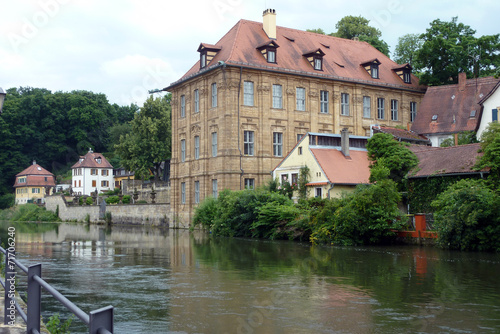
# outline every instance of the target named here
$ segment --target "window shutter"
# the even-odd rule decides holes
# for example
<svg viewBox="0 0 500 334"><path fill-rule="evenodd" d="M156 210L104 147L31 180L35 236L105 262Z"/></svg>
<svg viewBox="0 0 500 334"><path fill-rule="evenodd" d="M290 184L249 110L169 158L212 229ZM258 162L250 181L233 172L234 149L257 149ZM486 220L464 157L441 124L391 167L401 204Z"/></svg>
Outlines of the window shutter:
<svg viewBox="0 0 500 334"><path fill-rule="evenodd" d="M496 109L492 109L492 122L498 122L498 110Z"/></svg>

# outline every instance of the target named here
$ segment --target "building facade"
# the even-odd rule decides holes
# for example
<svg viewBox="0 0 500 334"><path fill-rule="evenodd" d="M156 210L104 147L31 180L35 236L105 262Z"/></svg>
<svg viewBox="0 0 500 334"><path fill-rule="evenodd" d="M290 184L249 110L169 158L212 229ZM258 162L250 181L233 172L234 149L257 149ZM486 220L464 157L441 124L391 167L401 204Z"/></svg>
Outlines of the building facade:
<svg viewBox="0 0 500 334"><path fill-rule="evenodd" d="M420 86L409 65L399 65L365 42L349 40L276 26L276 13L272 10L265 10L262 23L241 20L215 45L202 43L199 47L200 60L179 80L162 90L172 92L172 159L171 163L172 209L180 221L190 224L193 208L207 196L217 196L219 190L226 189L238 190L262 185L270 179L272 171L303 135L309 132L339 134L344 127L353 135L368 136L372 125L406 126L416 115L425 87Z"/></svg>
<svg viewBox="0 0 500 334"><path fill-rule="evenodd" d="M21 172L17 174L14 186L15 190L15 204L38 203L44 203L45 196L52 194L55 186L55 179L54 175L33 161L33 164Z"/></svg>
<svg viewBox="0 0 500 334"><path fill-rule="evenodd" d="M90 149L86 155L79 158L79 161L72 166L72 190L73 194L90 196L92 192L98 191L98 193L114 189L113 167L101 153L95 153Z"/></svg>

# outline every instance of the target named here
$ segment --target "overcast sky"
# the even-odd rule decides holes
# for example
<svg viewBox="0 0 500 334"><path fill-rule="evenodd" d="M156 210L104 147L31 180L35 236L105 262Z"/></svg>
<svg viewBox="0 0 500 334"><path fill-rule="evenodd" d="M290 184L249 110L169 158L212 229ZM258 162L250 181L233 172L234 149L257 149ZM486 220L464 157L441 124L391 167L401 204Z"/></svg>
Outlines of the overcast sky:
<svg viewBox="0 0 500 334"><path fill-rule="evenodd" d="M262 22L262 12L267 8L275 8L277 15L277 25L301 30L321 28L327 33L336 31L335 24L343 17L349 15L362 16L370 20L370 25L380 29L384 40L388 43L392 52L400 36L410 33L423 33L434 19L450 21L453 16L458 16L458 21L468 25L477 31L476 36L488 35L500 33L498 22L499 0L476 0L472 1L454 0L389 0L385 1L349 0L308 1L302 0L186 0L182 1L160 0L24 0L20 1L0 0L0 86L4 89L23 86L46 88L52 91L86 90L106 94L110 102L125 105L136 102L140 107L148 96L148 90L167 86L181 77L199 58L197 48L201 42L214 44L240 19Z"/></svg>

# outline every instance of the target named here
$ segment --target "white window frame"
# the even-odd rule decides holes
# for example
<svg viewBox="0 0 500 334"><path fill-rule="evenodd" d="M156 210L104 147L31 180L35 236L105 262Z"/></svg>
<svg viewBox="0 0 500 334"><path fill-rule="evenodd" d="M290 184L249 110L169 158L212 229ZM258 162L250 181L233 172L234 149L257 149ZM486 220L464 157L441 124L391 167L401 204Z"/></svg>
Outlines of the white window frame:
<svg viewBox="0 0 500 334"><path fill-rule="evenodd" d="M327 114L328 114L329 110L329 92L324 90L321 90L320 93L320 113Z"/></svg>
<svg viewBox="0 0 500 334"><path fill-rule="evenodd" d="M283 155L283 133L279 132L273 132L273 155L276 157L282 157Z"/></svg>
<svg viewBox="0 0 500 334"><path fill-rule="evenodd" d="M180 108L180 115L181 117L185 117L185 95L181 95L180 106L181 110Z"/></svg>
<svg viewBox="0 0 500 334"><path fill-rule="evenodd" d="M395 99L391 99L391 120L394 121L398 121L398 117L399 101Z"/></svg>
<svg viewBox="0 0 500 334"><path fill-rule="evenodd" d="M322 58L316 57L318 58L314 58L314 69L317 70L322 70Z"/></svg>
<svg viewBox="0 0 500 334"><path fill-rule="evenodd" d="M217 132L212 132L212 157L217 157L218 143Z"/></svg>
<svg viewBox="0 0 500 334"><path fill-rule="evenodd" d="M254 106L254 83L250 81L244 81L243 90L243 105L248 106Z"/></svg>
<svg viewBox="0 0 500 334"><path fill-rule="evenodd" d="M347 93L341 93L341 115L344 116L349 116L349 94Z"/></svg>
<svg viewBox="0 0 500 334"><path fill-rule="evenodd" d="M253 178L245 178L244 181L244 187L245 189L249 189L251 190L255 189L255 179Z"/></svg>
<svg viewBox="0 0 500 334"><path fill-rule="evenodd" d="M363 96L363 117L366 118L371 118L371 97L367 96Z"/></svg>
<svg viewBox="0 0 500 334"><path fill-rule="evenodd" d="M410 101L410 122L414 122L415 118L417 114L417 103L412 101L411 103Z"/></svg>
<svg viewBox="0 0 500 334"><path fill-rule="evenodd" d="M181 162L185 162L186 160L186 141L185 139L181 139Z"/></svg>
<svg viewBox="0 0 500 334"><path fill-rule="evenodd" d="M195 160L198 160L200 157L200 136L195 136L194 139L194 156Z"/></svg>
<svg viewBox="0 0 500 334"><path fill-rule="evenodd" d="M181 182L181 204L185 204L186 202L186 184L185 182Z"/></svg>
<svg viewBox="0 0 500 334"><path fill-rule="evenodd" d="M303 111L305 111L305 98L306 100L305 92L305 88L301 87L297 87L296 90L296 110Z"/></svg>
<svg viewBox="0 0 500 334"><path fill-rule="evenodd" d="M249 131L245 130L244 133L244 155L249 156L253 156L254 154L254 131Z"/></svg>
<svg viewBox="0 0 500 334"><path fill-rule="evenodd" d="M273 98L272 103L272 107L275 109L281 109L283 108L282 93L282 85L274 84L273 83L272 90Z"/></svg>
<svg viewBox="0 0 500 334"><path fill-rule="evenodd" d="M385 119L385 99L383 98L377 98L377 119L381 119L381 120Z"/></svg>
<svg viewBox="0 0 500 334"><path fill-rule="evenodd" d="M211 86L211 98L212 96L211 107L213 108L217 107L217 85L216 83L212 83Z"/></svg>
<svg viewBox="0 0 500 334"><path fill-rule="evenodd" d="M194 91L194 111L195 113L199 113L199 90L197 89L195 90Z"/></svg>
<svg viewBox="0 0 500 334"><path fill-rule="evenodd" d="M200 181L195 181L194 184L194 200L195 204L201 203L200 202Z"/></svg>
<svg viewBox="0 0 500 334"><path fill-rule="evenodd" d="M276 50L274 49L268 49L267 52L267 62L270 63L276 63Z"/></svg>

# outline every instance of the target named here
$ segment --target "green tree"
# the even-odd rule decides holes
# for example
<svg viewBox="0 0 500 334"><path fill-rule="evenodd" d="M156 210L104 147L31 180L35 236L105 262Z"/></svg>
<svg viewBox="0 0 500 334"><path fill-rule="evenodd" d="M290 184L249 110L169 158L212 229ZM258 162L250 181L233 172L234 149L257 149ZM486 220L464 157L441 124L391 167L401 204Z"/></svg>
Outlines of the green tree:
<svg viewBox="0 0 500 334"><path fill-rule="evenodd" d="M500 123L495 123L489 124L487 129L482 133L481 138L481 150L483 154L475 166L475 168L479 170L485 168L490 168L490 174L488 178L489 183L497 192L500 188Z"/></svg>
<svg viewBox="0 0 500 334"><path fill-rule="evenodd" d="M415 154L408 149L405 144L394 139L392 135L384 133L377 133L368 140L367 147L369 160L374 161L370 167L371 169L370 182L380 181L388 177L397 183L400 191L404 190L408 172L418 165L418 159Z"/></svg>
<svg viewBox="0 0 500 334"><path fill-rule="evenodd" d="M442 246L446 248L465 250L493 251L500 251L500 226L499 222L500 206L500 197L485 185L484 180L477 180L463 179L452 185L445 191L439 195L432 205L434 209L434 224L438 232L438 243Z"/></svg>
<svg viewBox="0 0 500 334"><path fill-rule="evenodd" d="M380 30L374 27L369 26L369 20L361 16L344 16L336 25L337 31L334 35L341 38L352 39L356 37L361 41L365 41L373 46L383 53L388 56L389 54L389 47L386 42L381 39L381 34Z"/></svg>
<svg viewBox="0 0 500 334"><path fill-rule="evenodd" d="M153 97L148 98L139 112L135 114L134 119L130 122L132 130L131 133L121 136L119 144L115 146L117 155L121 157L123 167L131 171L135 171L140 177L148 177L151 171L157 180L160 176L160 168L162 163L171 158L171 108L170 104L171 94L164 97L154 99Z"/></svg>
<svg viewBox="0 0 500 334"><path fill-rule="evenodd" d="M311 32L324 35L326 34L323 29L319 28L315 29L308 29L305 31L310 32Z"/></svg>
<svg viewBox="0 0 500 334"><path fill-rule="evenodd" d="M469 26L458 22L458 17L453 17L451 22L445 22L438 19L431 22L430 27L420 37L424 42L416 55L415 64L415 68L421 72L421 84L440 85L458 82L458 73L465 72L469 78L475 76L493 75L500 64L500 35L483 36L479 38L474 37L476 32Z"/></svg>
<svg viewBox="0 0 500 334"><path fill-rule="evenodd" d="M393 59L396 62L400 64L404 64L409 63L412 67L418 50L422 47L423 42L419 34L407 34L398 38L398 43L395 48Z"/></svg>
<svg viewBox="0 0 500 334"><path fill-rule="evenodd" d="M465 145L474 143L478 143L478 141L476 137L476 133L473 131L464 131L459 133L458 134L458 140L456 144L455 142L455 138L449 138L445 140L441 143L440 147L449 147L457 145Z"/></svg>

